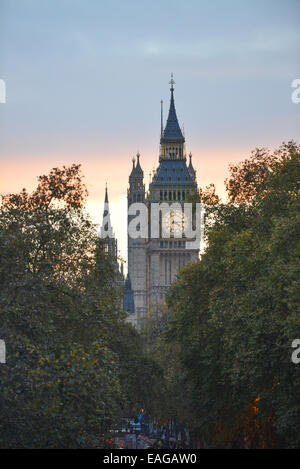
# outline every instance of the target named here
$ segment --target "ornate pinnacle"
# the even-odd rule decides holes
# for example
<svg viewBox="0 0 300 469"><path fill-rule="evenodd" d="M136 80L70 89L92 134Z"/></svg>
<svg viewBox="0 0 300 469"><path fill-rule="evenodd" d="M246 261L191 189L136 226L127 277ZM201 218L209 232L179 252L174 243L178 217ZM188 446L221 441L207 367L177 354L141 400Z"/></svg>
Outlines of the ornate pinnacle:
<svg viewBox="0 0 300 469"><path fill-rule="evenodd" d="M171 73L171 79L169 83L170 85L171 83L171 87L170 90L173 91L174 91L174 86L172 86L176 83L175 82L173 78L173 73Z"/></svg>

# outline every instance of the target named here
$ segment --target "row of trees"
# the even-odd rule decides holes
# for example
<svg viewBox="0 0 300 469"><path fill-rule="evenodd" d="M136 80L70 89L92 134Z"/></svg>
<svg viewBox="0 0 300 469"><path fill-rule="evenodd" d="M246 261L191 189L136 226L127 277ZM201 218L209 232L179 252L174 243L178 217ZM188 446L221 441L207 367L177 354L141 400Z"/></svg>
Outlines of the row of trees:
<svg viewBox="0 0 300 469"><path fill-rule="evenodd" d="M250 158L230 168L230 176L226 183L228 203L221 203L213 185L200 192L200 198L206 207L206 236L207 248L198 263L189 265L181 271L178 279L170 288L167 301L168 309L162 309L158 323L148 318L144 331L147 342L157 361L165 371L166 384L165 391L166 403L165 418L174 415L188 426L202 447L300 447L300 366L291 362L292 341L300 336L299 231L299 166L300 148L292 141L272 153L263 149L256 149Z"/></svg>
<svg viewBox="0 0 300 469"><path fill-rule="evenodd" d="M79 165L53 169L49 175L41 176L33 193L10 194L3 197L0 216L0 338L6 341L7 363L0 368L1 396L0 447L58 448L101 447L104 435L125 418L144 408L152 419L164 423L172 418L189 428L195 442L203 447L300 447L300 366L291 362L292 341L300 336L299 231L299 200L298 193L300 148L292 141L272 153L266 150L255 150L250 158L230 168L230 176L226 183L228 203L221 203L213 185L199 192L200 198L206 207L206 249L199 262L186 266L170 289L166 305L162 307L159 315L149 315L140 334L125 321L121 308L122 289L116 280L115 260L107 256L97 238L95 228L83 208L87 194Z"/></svg>
<svg viewBox="0 0 300 469"><path fill-rule="evenodd" d="M142 407L150 408L156 397L156 385L162 374L158 366L144 351L141 339L135 329L125 323L121 307L122 290L116 281L115 260L108 257L99 243L95 229L83 208L87 193L78 164L60 169L55 168L47 175L39 177L37 189L29 195L25 190L18 194L3 196L0 217L0 337L6 341L7 363L0 368L1 396L0 447L54 448L101 447L108 431Z"/></svg>

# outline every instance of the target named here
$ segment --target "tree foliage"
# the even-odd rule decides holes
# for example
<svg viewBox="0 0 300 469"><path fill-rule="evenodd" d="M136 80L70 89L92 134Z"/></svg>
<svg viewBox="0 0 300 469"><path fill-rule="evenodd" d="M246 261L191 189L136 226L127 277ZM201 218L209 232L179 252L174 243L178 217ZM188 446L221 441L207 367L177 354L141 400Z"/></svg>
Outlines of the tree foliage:
<svg viewBox="0 0 300 469"><path fill-rule="evenodd" d="M178 347L178 370L177 379L185 390L182 400L185 416L197 436L208 446L233 447L271 447L275 446L300 447L300 367L291 362L292 341L300 336L299 285L299 162L300 148L293 142L288 142L273 153L266 150L256 150L250 158L235 166L230 166L230 176L226 183L229 203L223 205L215 196L214 188L210 187L200 193L200 198L206 205L206 233L207 247L199 262L188 266L182 271L177 282L172 285L168 297L168 306L171 313L168 340Z"/></svg>
<svg viewBox="0 0 300 469"><path fill-rule="evenodd" d="M31 195L24 189L18 194L8 194L3 197L0 218L0 337L6 341L7 363L1 367L1 398L0 447L54 448L100 447L102 434L118 424L123 417L130 417L137 403L134 398L136 388L140 385L148 386L147 392L151 394L151 384L148 374L152 374L153 363L143 354L134 330L125 324L121 306L122 287L116 276L116 260L109 257L102 248L93 225L83 207L87 195L79 164L69 167L55 168L47 175L38 177L38 188ZM126 379L126 352L130 355L131 376ZM145 385L143 381L142 372L145 376Z"/></svg>

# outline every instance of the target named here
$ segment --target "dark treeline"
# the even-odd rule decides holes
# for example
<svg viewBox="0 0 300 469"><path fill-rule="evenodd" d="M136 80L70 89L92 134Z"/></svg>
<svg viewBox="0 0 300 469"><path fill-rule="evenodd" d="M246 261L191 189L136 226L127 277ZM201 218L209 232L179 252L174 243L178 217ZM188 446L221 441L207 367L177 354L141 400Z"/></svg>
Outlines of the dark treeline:
<svg viewBox="0 0 300 469"><path fill-rule="evenodd" d="M7 363L0 366L1 391L0 448L59 448L100 447L104 444L101 438L116 425L120 427L122 418L133 415L143 407L151 409L151 400L157 400L156 387L163 375L157 364L144 353L142 341L136 330L124 322L124 317L120 307L122 293L116 280L114 259L107 257L99 244L95 230L83 208L87 193L78 164L64 169L55 168L46 176L39 177L37 189L30 195L24 190L19 194L3 196L0 219L0 338L6 341Z"/></svg>
<svg viewBox="0 0 300 469"><path fill-rule="evenodd" d="M300 279L299 256L300 252L299 187L300 174L299 167L300 147L290 141L273 153L263 149L254 151L250 158L230 168L230 176L226 183L228 204L221 203L213 185L200 192L200 198L206 207L206 249L199 262L188 266L180 272L179 278L170 288L167 301L168 309L162 309L158 323L149 318L145 330L153 355L164 369L167 383L167 400L172 404L168 411L190 428L195 442L202 447L245 448L300 447L300 365L292 362L292 342L300 337Z"/></svg>
<svg viewBox="0 0 300 469"><path fill-rule="evenodd" d="M39 178L37 189L32 193L9 194L3 197L0 216L0 338L6 341L7 363L0 368L1 392L0 448L56 448L101 447L110 429L120 426L123 418L131 417L143 408L151 419L166 424L171 418L190 431L194 445L205 447L300 447L300 366L291 362L292 340L300 338L299 285L299 201L297 189L300 148L292 141L275 151L255 150L250 158L231 168L227 182L228 204L221 203L212 185L198 194L206 207L206 250L197 263L186 266L170 288L166 306L162 305L157 316L149 314L140 333L124 321L121 305L122 289L116 279L114 260L104 253L93 226L83 208L87 194L78 165L53 169L50 174Z"/></svg>

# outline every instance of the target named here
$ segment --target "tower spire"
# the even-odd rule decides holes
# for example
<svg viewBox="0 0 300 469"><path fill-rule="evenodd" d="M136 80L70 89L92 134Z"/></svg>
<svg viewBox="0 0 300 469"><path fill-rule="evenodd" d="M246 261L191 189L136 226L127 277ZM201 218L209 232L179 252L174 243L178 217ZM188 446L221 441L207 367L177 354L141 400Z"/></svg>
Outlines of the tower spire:
<svg viewBox="0 0 300 469"><path fill-rule="evenodd" d="M106 182L105 188L105 192L104 207L103 214L102 223L99 235L99 237L103 239L104 242L107 247L107 251L117 256L117 244L111 223L111 220L109 207L108 190Z"/></svg>
<svg viewBox="0 0 300 469"><path fill-rule="evenodd" d="M105 188L105 192L104 207L102 224L101 231L108 231L110 226L111 229L110 211L109 208L108 191L107 184L106 182Z"/></svg>
<svg viewBox="0 0 300 469"><path fill-rule="evenodd" d="M175 108L174 97L174 86L175 82L173 76L173 72L171 75L171 79L169 83L171 86L170 90L171 92L170 105L169 112L166 125L161 137L160 143L184 143L185 139L180 128L177 117Z"/></svg>

